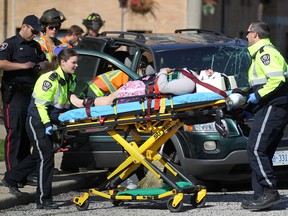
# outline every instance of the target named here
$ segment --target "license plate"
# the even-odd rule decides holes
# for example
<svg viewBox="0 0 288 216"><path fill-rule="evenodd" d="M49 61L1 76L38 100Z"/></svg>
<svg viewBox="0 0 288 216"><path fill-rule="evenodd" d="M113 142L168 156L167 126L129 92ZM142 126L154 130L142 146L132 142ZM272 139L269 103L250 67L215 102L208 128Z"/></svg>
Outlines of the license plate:
<svg viewBox="0 0 288 216"><path fill-rule="evenodd" d="M288 165L288 151L276 151L272 159L273 165L276 166Z"/></svg>

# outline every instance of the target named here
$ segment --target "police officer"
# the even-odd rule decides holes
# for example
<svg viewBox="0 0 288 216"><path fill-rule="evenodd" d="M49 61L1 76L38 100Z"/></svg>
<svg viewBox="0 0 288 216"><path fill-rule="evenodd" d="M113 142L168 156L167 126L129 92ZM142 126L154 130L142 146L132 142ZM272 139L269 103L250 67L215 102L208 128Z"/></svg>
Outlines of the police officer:
<svg viewBox="0 0 288 216"><path fill-rule="evenodd" d="M287 65L283 57L272 44L269 39L270 33L269 25L263 22L258 21L251 24L247 30L248 48L252 61L248 73L248 78L252 91L247 102L255 114L254 120L249 137L247 147L247 151L248 157L252 171L252 187L254 191L254 196L252 200L243 200L242 207L246 209L266 209L280 202L280 197L277 189L276 180L273 169L272 158L279 143L283 135L283 131L288 121L288 102L287 85L284 74L287 70Z"/></svg>
<svg viewBox="0 0 288 216"><path fill-rule="evenodd" d="M68 46L68 44L63 44L59 39L58 41L57 36L62 24L66 19L62 12L54 8L52 8L45 11L40 18L40 22L42 29L43 33L41 33L40 37L38 40L39 43L43 52L45 53L50 65L50 69L53 70L57 67L56 55L55 57L54 51L55 47L62 46Z"/></svg>
<svg viewBox="0 0 288 216"><path fill-rule="evenodd" d="M4 122L7 134L5 140L5 160L6 170L8 171L17 166L20 161L21 161L30 154L30 143L25 130L25 120L27 115L27 111L34 85L41 71L48 68L48 62L38 43L32 39L39 33L41 27L38 18L32 14L24 18L20 31L14 36L4 41L0 46L0 70L3 70L3 73L1 89L4 113Z"/></svg>
<svg viewBox="0 0 288 216"><path fill-rule="evenodd" d="M36 209L55 209L59 207L52 199L52 183L54 164L54 154L52 138L52 125L59 123L58 117L61 112L64 112L69 109L71 104L70 100L76 87L74 72L77 67L78 55L73 49L63 49L58 55L58 61L59 65L56 70L48 72L40 76L35 85L28 111L28 116L26 122L26 127L29 138L33 146L33 151L31 156L29 156L16 167L9 172L6 172L3 181L2 179L3 184L9 187L11 193L17 197L21 197L22 193L16 187L17 182L19 182L32 171L37 165L37 176L38 182L36 194ZM75 106L83 107L83 100L79 99L81 103Z"/></svg>
<svg viewBox="0 0 288 216"><path fill-rule="evenodd" d="M96 13L90 13L87 18L83 20L82 24L86 27L87 31L84 35L85 36L90 36L97 37L102 26L104 25L105 21L103 21L100 15Z"/></svg>

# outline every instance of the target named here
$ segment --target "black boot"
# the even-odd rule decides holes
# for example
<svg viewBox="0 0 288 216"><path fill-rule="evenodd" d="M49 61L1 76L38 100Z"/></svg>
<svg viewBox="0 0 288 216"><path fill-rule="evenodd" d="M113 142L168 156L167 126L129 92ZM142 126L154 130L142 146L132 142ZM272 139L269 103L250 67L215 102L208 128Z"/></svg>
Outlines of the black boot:
<svg viewBox="0 0 288 216"><path fill-rule="evenodd" d="M19 187L9 184L5 179L4 177L2 180L2 183L4 186L9 188L10 193L18 198L19 198L23 195L22 192L17 188Z"/></svg>
<svg viewBox="0 0 288 216"><path fill-rule="evenodd" d="M47 210L52 209L57 209L59 208L58 204L52 201L47 201L42 204L37 204L36 207L38 209L49 209Z"/></svg>
<svg viewBox="0 0 288 216"><path fill-rule="evenodd" d="M33 175L29 175L27 176L27 180L26 184L32 186L37 186L38 182L37 181L37 176Z"/></svg>
<svg viewBox="0 0 288 216"><path fill-rule="evenodd" d="M264 190L261 196L254 200L244 200L241 205L241 207L245 209L258 210L266 209L281 202L279 193L278 193L277 189L269 188L264 188Z"/></svg>

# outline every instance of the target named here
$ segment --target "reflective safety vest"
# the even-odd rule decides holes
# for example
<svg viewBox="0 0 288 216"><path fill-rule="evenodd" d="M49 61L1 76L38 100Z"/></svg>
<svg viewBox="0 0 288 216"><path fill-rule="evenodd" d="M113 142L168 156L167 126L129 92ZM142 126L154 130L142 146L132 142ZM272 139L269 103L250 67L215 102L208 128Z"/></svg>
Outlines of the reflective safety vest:
<svg viewBox="0 0 288 216"><path fill-rule="evenodd" d="M90 90L92 90L95 95L98 96L103 96L107 93L111 93L115 91L121 87L123 85L128 82L129 78L129 76L125 73L120 70L112 70L114 71L110 71L97 76L92 80L87 83Z"/></svg>
<svg viewBox="0 0 288 216"><path fill-rule="evenodd" d="M53 39L53 40L49 37L48 36L41 33L41 35L39 39L37 40L40 45L43 52L44 52L49 63L49 68L52 69L50 70L55 69L55 62L53 62L53 58L55 58L54 50L56 46L58 46L62 44L63 43L56 38Z"/></svg>
<svg viewBox="0 0 288 216"><path fill-rule="evenodd" d="M59 66L55 71L51 71L44 74L40 76L36 82L32 95L32 99L28 111L28 115L40 118L43 124L51 123L51 119L53 122L57 122L59 114L69 109L71 105L69 99L70 93L74 92L76 88L76 79L75 75L71 74L65 76L69 76L69 80L67 81L61 67Z"/></svg>
<svg viewBox="0 0 288 216"><path fill-rule="evenodd" d="M263 97L275 90L283 82L285 82L285 77L284 73L286 73L287 69L287 65L284 58L279 52L272 44L268 38L265 39L262 39L248 48L248 50L251 56L252 61L248 73L248 78L250 86L252 86L255 92L255 87L257 90L255 93L260 97Z"/></svg>
<svg viewBox="0 0 288 216"><path fill-rule="evenodd" d="M62 43L67 45L67 48L73 48L73 47L65 37L63 37L63 39L62 37L60 41L62 42Z"/></svg>

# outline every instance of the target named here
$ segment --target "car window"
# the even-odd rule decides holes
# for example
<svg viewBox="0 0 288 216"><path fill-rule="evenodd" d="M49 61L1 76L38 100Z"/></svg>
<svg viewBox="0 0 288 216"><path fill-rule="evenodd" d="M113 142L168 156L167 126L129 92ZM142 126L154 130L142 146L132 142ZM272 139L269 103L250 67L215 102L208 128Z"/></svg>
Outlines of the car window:
<svg viewBox="0 0 288 216"><path fill-rule="evenodd" d="M104 49L105 45L105 41L101 39L98 39L98 37L96 41L94 37L82 37L77 47L79 49L84 49L93 50L102 51Z"/></svg>
<svg viewBox="0 0 288 216"><path fill-rule="evenodd" d="M116 65L105 59L96 56L90 55L79 55L78 67L75 72L77 79L77 83L76 94L80 93L81 91L85 86L87 82L91 80L96 76L106 72L120 69Z"/></svg>
<svg viewBox="0 0 288 216"><path fill-rule="evenodd" d="M246 48L237 46L214 46L212 47L202 47L185 49L177 50L168 50L159 52L156 54L157 64L158 68L168 67L173 68L187 68L193 70L197 70L212 69L215 71L223 73L227 75L234 75L238 86L248 86L247 75L248 68L250 64L250 57Z"/></svg>
<svg viewBox="0 0 288 216"><path fill-rule="evenodd" d="M77 79L77 85L75 93L78 94L81 92L86 85L88 81L90 81L96 76L109 71L116 70L120 70L126 73L127 73L131 80L134 80L139 78L138 74L132 70L126 67L122 62L117 59L116 59L111 56L104 53L95 51L96 52L87 52L84 50L77 50L79 57L78 66L75 72Z"/></svg>

